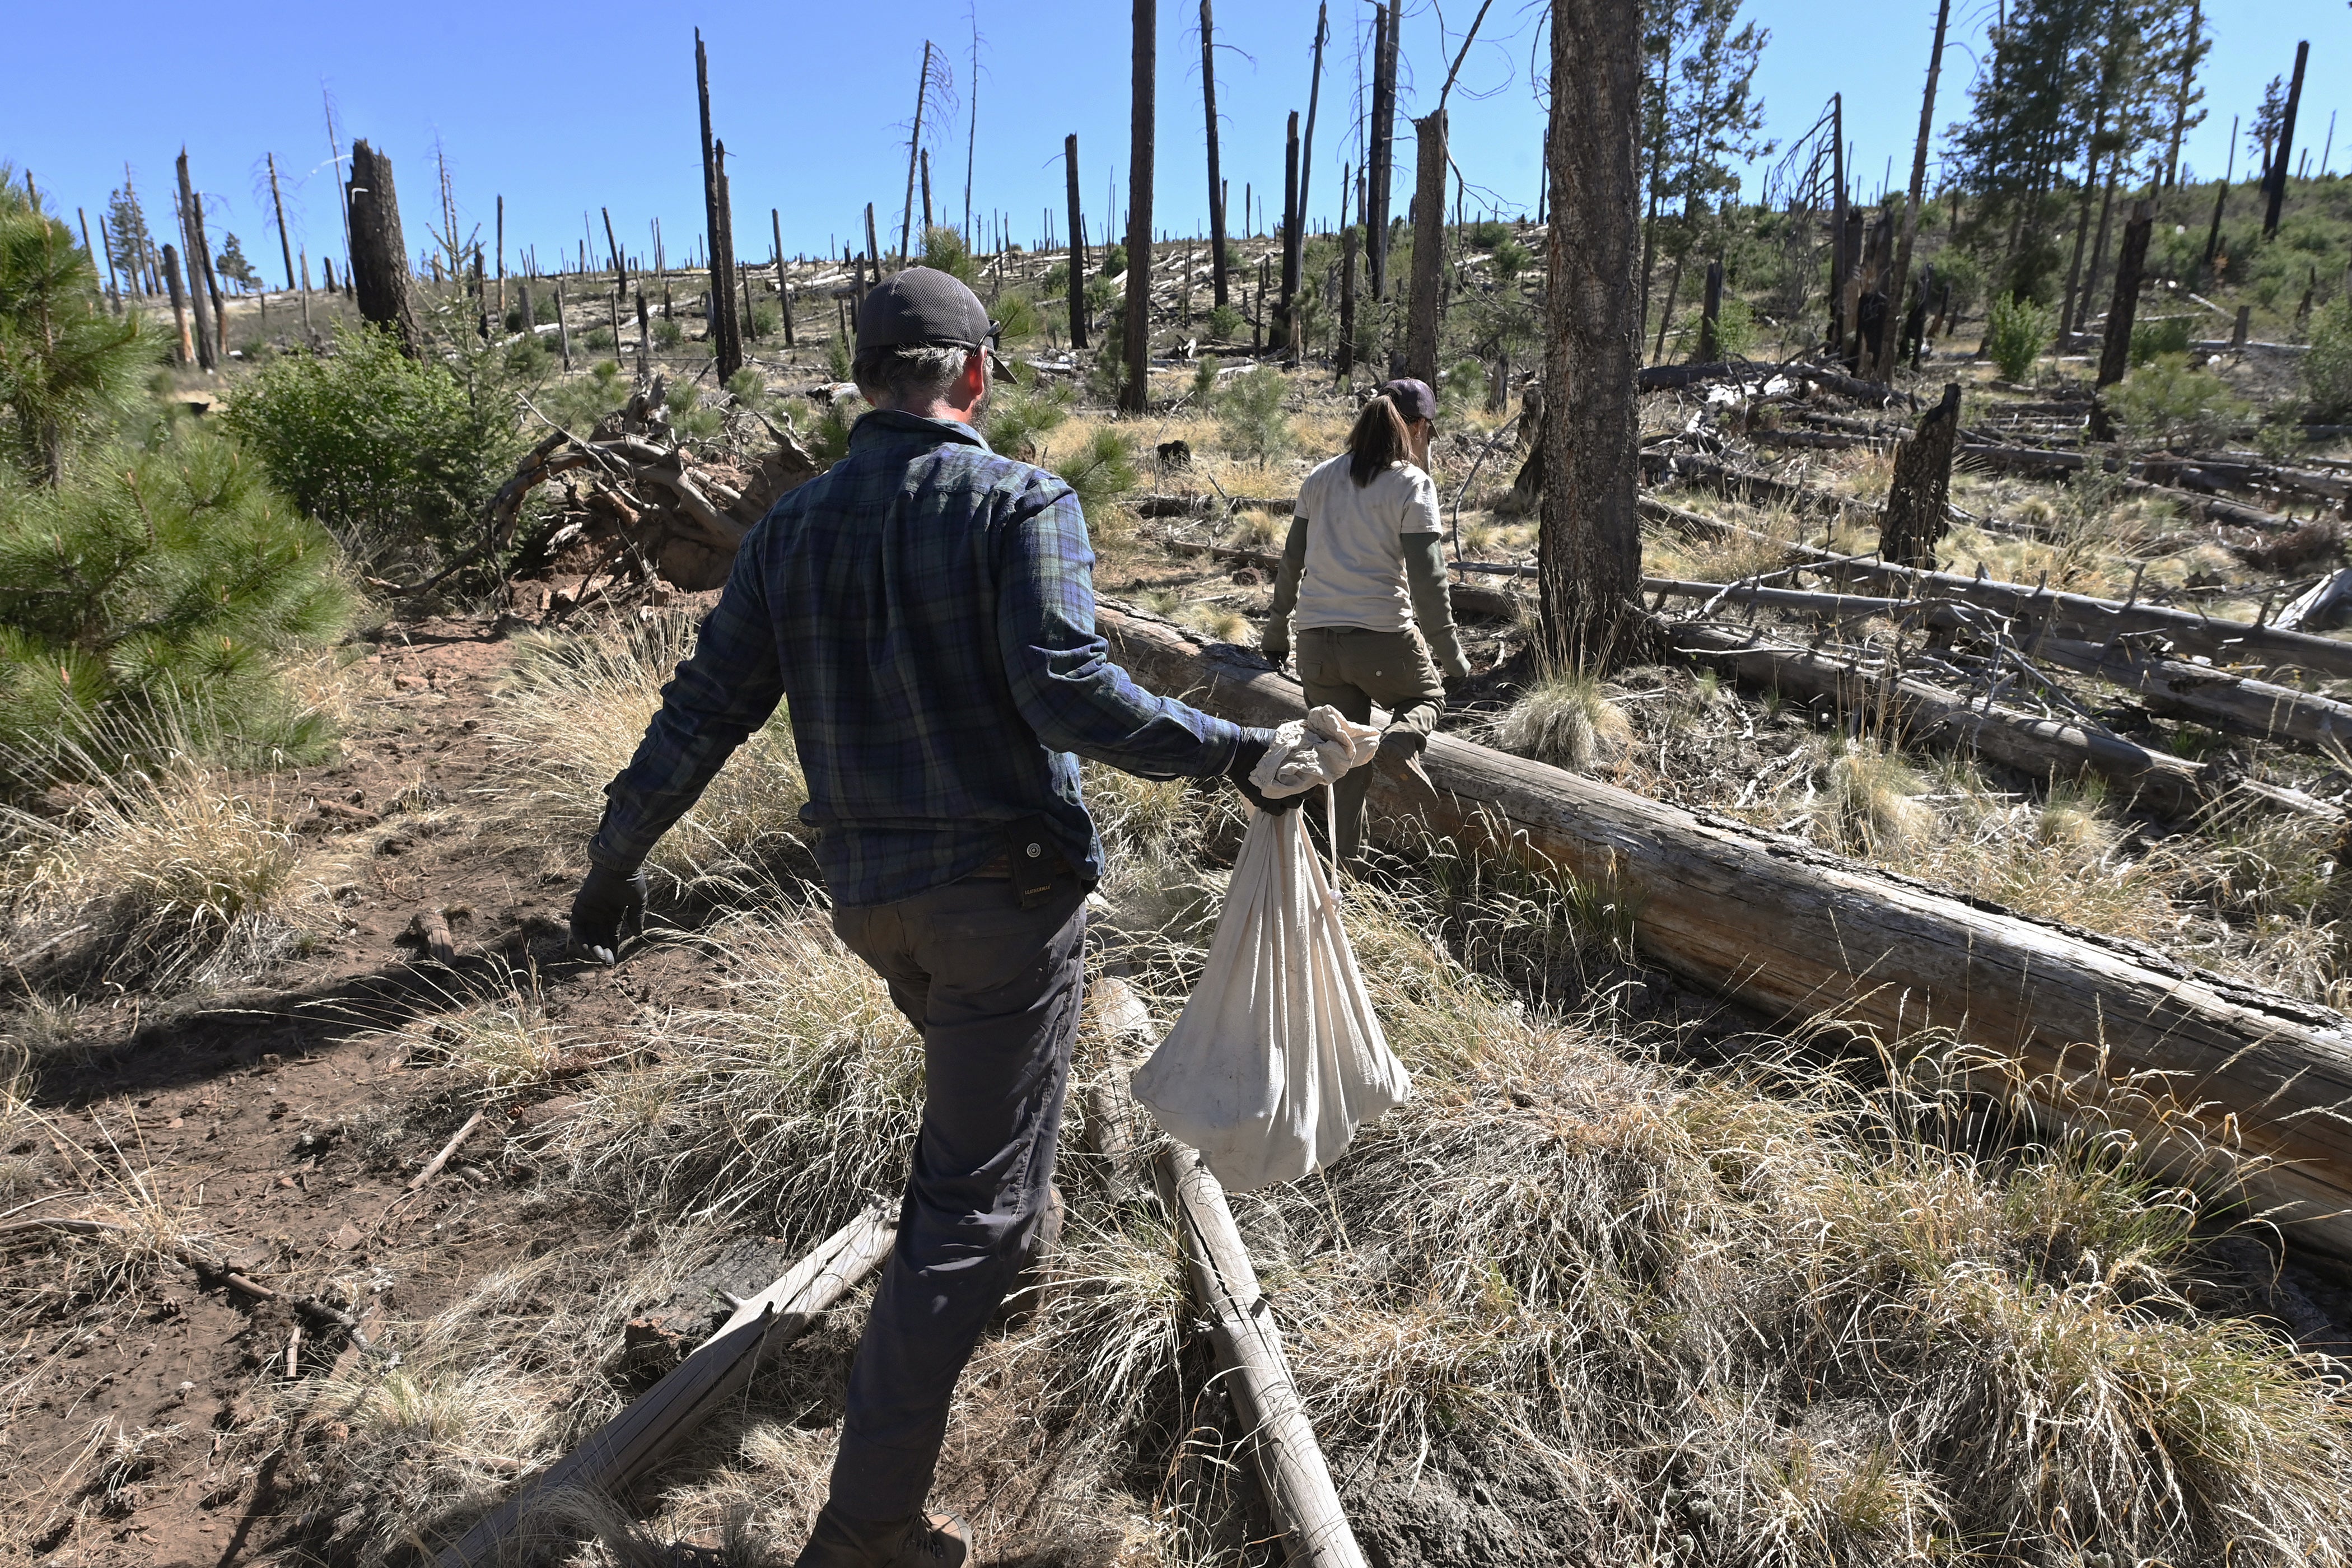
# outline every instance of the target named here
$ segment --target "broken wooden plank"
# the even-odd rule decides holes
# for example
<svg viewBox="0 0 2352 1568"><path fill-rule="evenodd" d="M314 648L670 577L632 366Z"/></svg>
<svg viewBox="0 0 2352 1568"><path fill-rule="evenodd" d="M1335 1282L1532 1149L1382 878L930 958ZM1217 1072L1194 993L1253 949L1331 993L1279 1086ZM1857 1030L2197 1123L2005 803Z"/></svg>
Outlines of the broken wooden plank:
<svg viewBox="0 0 2352 1568"><path fill-rule="evenodd" d="M882 1262L896 1239L896 1219L877 1205L830 1237L778 1285L799 1280L790 1294L761 1293L760 1311L723 1330L557 1463L476 1524L438 1557L439 1568L462 1568L500 1561L500 1544L530 1513L537 1499L567 1490L620 1492L660 1461L675 1446L750 1382L765 1348L782 1349Z"/></svg>
<svg viewBox="0 0 2352 1568"><path fill-rule="evenodd" d="M1431 831L1463 847L1521 857L1613 892L1651 962L1780 1018L1829 1019L1894 1040L1939 1027L2009 1068L2044 1103L2146 1132L2158 1161L2205 1171L2239 1169L2248 1194L2300 1244L2352 1258L2352 1125L2335 1110L2352 1099L2352 1022L2333 1010L2190 967L2147 945L2047 922L1874 869L1809 845L1648 799L1606 784L1439 733L1422 755L1440 795L1424 822L1404 813L1395 783L1374 776L1375 832L1412 849ZM1238 648L1203 647L1168 624L1106 602L1097 615L1114 658L1143 684L1244 723L1275 724L1303 712L1299 687ZM2223 1165L2217 1150L2252 1156L2242 1168Z"/></svg>
<svg viewBox="0 0 2352 1568"><path fill-rule="evenodd" d="M1220 1364L1231 1376L1234 1403L1249 1427L1249 1442L1276 1523L1285 1533L1289 1563L1315 1568L1367 1568L1284 1353L1281 1337L1219 1183L1195 1151L1170 1141L1154 1164L1162 1202L1181 1236L1192 1296L1208 1317Z"/></svg>

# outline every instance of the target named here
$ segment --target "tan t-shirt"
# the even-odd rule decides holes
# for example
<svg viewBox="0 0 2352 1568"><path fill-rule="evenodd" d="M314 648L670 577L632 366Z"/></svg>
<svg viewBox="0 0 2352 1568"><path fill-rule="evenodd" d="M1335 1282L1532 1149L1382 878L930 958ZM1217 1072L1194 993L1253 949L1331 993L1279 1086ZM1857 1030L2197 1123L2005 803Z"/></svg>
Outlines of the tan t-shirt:
<svg viewBox="0 0 2352 1568"><path fill-rule="evenodd" d="M1413 624L1401 537L1443 531L1436 487L1429 475L1410 462L1398 461L1360 489L1349 475L1349 457L1345 452L1316 468L1302 483L1294 515L1308 520L1306 556L1294 621L1297 627L1351 626L1399 632Z"/></svg>

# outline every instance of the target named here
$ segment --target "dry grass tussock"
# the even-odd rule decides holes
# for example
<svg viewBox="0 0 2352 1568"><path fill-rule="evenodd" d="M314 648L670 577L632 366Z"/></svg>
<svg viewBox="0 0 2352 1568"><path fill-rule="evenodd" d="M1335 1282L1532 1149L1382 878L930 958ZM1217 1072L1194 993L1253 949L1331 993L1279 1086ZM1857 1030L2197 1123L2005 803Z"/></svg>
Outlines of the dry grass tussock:
<svg viewBox="0 0 2352 1568"><path fill-rule="evenodd" d="M1482 918L1439 892L1349 883L1349 929L1391 1041L1416 1075L1413 1102L1369 1127L1332 1172L1235 1205L1357 1524L1395 1561L1478 1561L1477 1532L1414 1521L1431 1486L1477 1498L1478 1530L1528 1530L1549 1555L1651 1563L2340 1563L2352 1533L2352 1401L2333 1373L2229 1305L2205 1265L2200 1197L2150 1179L2112 1139L2021 1144L1987 1139L1981 1104L1944 1092L1964 1065L1924 1054L1846 1079L1769 1041L1736 1071L1690 1069L1603 1015L1549 1014L1484 969L1532 929L1569 929L1596 911L1543 906L1573 897L1525 877ZM544 1202L625 1214L648 1250L579 1248L515 1266L432 1320L394 1330L401 1363L373 1362L281 1417L278 1441L307 1414L288 1476L352 1553L404 1560L403 1544L445 1532L627 1397L620 1327L734 1234L772 1234L799 1251L900 1179L920 1087L914 1037L820 915L782 896L705 935L732 991L720 1009L639 1015L546 1157ZM1026 1326L982 1346L961 1396L945 1474L986 1478L970 1505L995 1558L1053 1552L1103 1563L1239 1563L1245 1526L1168 1232L1137 1155L1123 1171L1087 1152L1096 1089L1149 1144L1149 1126L1116 1095L1143 1047L1087 1027L1076 1059L1062 1180L1072 1213L1053 1279ZM786 1560L821 1495L862 1297L771 1366L651 1491L646 1525L574 1512L547 1558L635 1563L642 1542L732 1530L740 1563ZM1088 776L1114 857L1092 941L1096 973L1122 972L1164 1028L1198 975L1239 822L1228 795ZM2019 833L2090 852L2105 830L2062 800Z"/></svg>
<svg viewBox="0 0 2352 1568"><path fill-rule="evenodd" d="M167 746L153 746L161 761L106 766L96 750L104 743L66 741L58 752L73 764L67 808L55 816L0 806L0 958L71 990L100 981L156 991L244 984L304 946L329 922L323 883L332 866L291 830L298 802L281 795L276 780L248 781Z"/></svg>
<svg viewBox="0 0 2352 1568"><path fill-rule="evenodd" d="M1633 738L1632 723L1598 678L1574 670L1559 669L1541 675L1494 724L1495 741L1502 748L1578 772L1588 772L1616 756Z"/></svg>
<svg viewBox="0 0 2352 1568"><path fill-rule="evenodd" d="M662 687L694 647L695 622L684 615L666 615L647 622L626 622L522 639L513 671L500 694L500 736L509 761L488 803L485 832L520 845L585 845L603 817L604 785L626 766L660 705ZM677 886L756 887L805 842L798 813L807 797L783 710L738 748L698 804L662 840L646 864L650 872Z"/></svg>

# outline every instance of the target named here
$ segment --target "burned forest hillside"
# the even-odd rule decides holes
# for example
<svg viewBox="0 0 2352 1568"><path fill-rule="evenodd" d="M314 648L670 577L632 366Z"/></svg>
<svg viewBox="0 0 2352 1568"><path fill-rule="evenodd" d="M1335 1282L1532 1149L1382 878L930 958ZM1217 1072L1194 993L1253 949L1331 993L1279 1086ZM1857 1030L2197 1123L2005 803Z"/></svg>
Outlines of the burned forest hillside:
<svg viewBox="0 0 2352 1568"><path fill-rule="evenodd" d="M1562 0L1507 43L1589 89L1542 107L1542 197L1517 205L1479 185L1477 19L1429 51L1392 4L1367 20L1360 103L1339 106L1346 37L1303 12L1286 187L1219 118L1220 24L1204 3L1181 64L1136 47L1128 146L1035 130L1055 208L948 216L952 103L921 39L921 96L844 241L794 255L791 209L756 214L724 90L664 106L661 133L703 156L684 237L593 223L543 259L503 226L467 239L450 168L341 140L333 275L289 245L281 290L208 234L200 167L157 244L126 181L95 235L0 165L0 1563L790 1565L825 1500L850 1372L926 1104L922 1040L835 930L790 709L755 728L649 859L646 922L610 967L575 956L568 920L607 800L762 520L845 458L863 416L856 324L872 289L913 265L960 279L990 315L980 437L1066 486L1085 515L1097 633L1139 687L1254 727L1307 710L1274 612L1300 488L1395 377L1426 382L1448 603L1466 661L1414 771L1376 773L1363 857L1336 871L1338 916L1412 1095L1302 1181L1232 1193L1129 1090L1201 981L1254 808L1230 785L1080 767L1108 869L1087 899L1084 1006L1061 1137L1059 1245L990 1328L961 1384L931 1500L971 1522L981 1564L2053 1568L2346 1563L2352 1510L2352 184L2311 163L2305 62L2257 110L2258 167L2189 168L2214 17L2122 4L2061 38L2058 0L1937 19L1915 170L1856 175L1843 98L1811 116L1747 96L1764 32L1725 8ZM1207 132L1210 218L1171 186Z"/></svg>

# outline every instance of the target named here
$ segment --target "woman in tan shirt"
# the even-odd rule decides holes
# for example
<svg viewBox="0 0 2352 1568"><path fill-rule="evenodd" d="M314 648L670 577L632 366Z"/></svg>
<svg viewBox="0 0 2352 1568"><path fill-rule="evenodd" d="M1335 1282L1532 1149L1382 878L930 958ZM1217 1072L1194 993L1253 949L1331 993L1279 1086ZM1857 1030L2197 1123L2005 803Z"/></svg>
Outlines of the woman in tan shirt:
<svg viewBox="0 0 2352 1568"><path fill-rule="evenodd" d="M1278 663L1290 654L1296 618L1297 670L1309 705L1331 704L1351 720L1367 723L1375 702L1391 711L1378 760L1388 772L1419 773L1417 759L1444 705L1444 679L1466 679L1469 672L1452 618L1436 486L1423 467L1433 429L1435 396L1421 380L1404 379L1387 383L1365 406L1350 432L1348 451L1317 467L1301 485L1261 647ZM1352 860L1360 844L1367 776L1359 769L1335 785L1339 856Z"/></svg>

